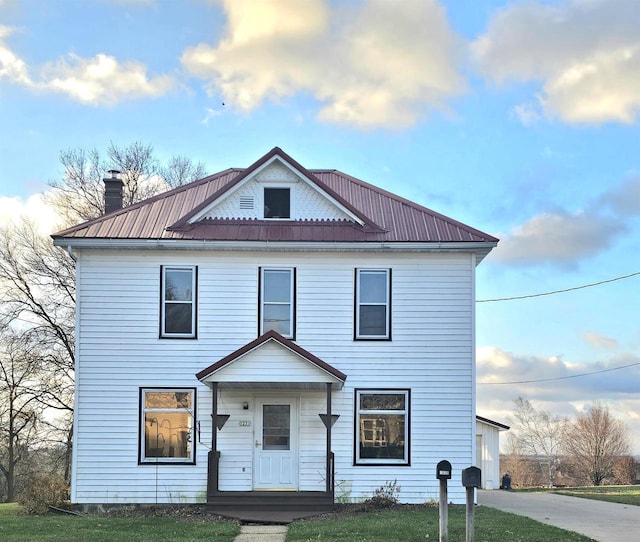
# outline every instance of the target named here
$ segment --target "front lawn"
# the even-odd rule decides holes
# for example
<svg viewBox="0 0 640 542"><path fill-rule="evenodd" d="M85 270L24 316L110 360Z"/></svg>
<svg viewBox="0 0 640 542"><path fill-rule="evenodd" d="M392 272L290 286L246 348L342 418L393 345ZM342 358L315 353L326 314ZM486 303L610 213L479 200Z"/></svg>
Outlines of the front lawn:
<svg viewBox="0 0 640 542"><path fill-rule="evenodd" d="M386 542L390 541L419 542L439 539L439 516L437 507L422 506L424 507L401 507L391 510L358 514L319 521L311 520L296 522L290 525L286 538L287 542L335 541L348 542ZM480 542L592 542L590 538L540 523L524 517L499 511L491 508L479 506L475 512L475 539ZM461 542L465 540L465 506L449 506L449 542Z"/></svg>
<svg viewBox="0 0 640 542"><path fill-rule="evenodd" d="M640 485L632 485L628 486L598 486L555 489L553 491L559 494L598 500L620 503L630 505L640 506Z"/></svg>
<svg viewBox="0 0 640 542"><path fill-rule="evenodd" d="M57 515L30 516L18 515L19 507L12 503L0 505L0 540L7 542L133 542L179 541L184 542L206 541L213 542L232 542L239 533L239 526L232 522L187 521L166 517L134 518L114 518L108 517Z"/></svg>

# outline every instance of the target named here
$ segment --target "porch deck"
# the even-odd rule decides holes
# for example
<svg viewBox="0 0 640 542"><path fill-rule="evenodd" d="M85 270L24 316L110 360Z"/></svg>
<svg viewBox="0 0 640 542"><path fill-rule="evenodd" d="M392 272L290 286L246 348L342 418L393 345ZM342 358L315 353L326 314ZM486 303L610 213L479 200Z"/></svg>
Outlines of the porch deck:
<svg viewBox="0 0 640 542"><path fill-rule="evenodd" d="M333 494L319 491L307 492L260 491L256 492L226 491L209 495L207 505L208 510L223 516L238 519L244 522L259 523L287 524L297 519L333 511Z"/></svg>

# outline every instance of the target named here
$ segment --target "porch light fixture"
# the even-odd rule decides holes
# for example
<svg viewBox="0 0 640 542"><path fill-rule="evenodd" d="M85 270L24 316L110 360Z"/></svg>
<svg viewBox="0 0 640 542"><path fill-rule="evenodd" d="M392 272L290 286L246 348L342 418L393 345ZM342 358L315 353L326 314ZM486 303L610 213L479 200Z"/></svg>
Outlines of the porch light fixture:
<svg viewBox="0 0 640 542"><path fill-rule="evenodd" d="M248 410L249 408L249 403L246 401L245 400L242 404L243 411L244 410Z"/></svg>
<svg viewBox="0 0 640 542"><path fill-rule="evenodd" d="M326 428L327 426L328 428L327 422L328 422L327 418L328 418L327 414L323 413L320 413L319 416ZM333 427L340 416L341 415L333 414L331 416L331 427Z"/></svg>
<svg viewBox="0 0 640 542"><path fill-rule="evenodd" d="M216 425L218 430L221 430L224 426L230 417L230 415L228 414L216 414ZM213 419L213 414L211 414L211 415Z"/></svg>

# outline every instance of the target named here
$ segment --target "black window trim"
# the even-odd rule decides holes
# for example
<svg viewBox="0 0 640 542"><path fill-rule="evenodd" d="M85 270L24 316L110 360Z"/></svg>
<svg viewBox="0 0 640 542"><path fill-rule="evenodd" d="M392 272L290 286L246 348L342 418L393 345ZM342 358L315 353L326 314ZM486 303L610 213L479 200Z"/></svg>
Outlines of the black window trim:
<svg viewBox="0 0 640 542"><path fill-rule="evenodd" d="M353 444L353 467L411 467L411 388L385 388L377 387L375 388L354 388L354 421ZM363 460L358 458L359 440L358 436L360 431L359 420L359 397L361 393L371 394L380 393L406 393L405 424L406 432L406 462L377 460Z"/></svg>
<svg viewBox="0 0 640 542"><path fill-rule="evenodd" d="M193 387L171 386L141 386L139 389L139 401L138 408L139 412L138 421L138 466L145 466L168 465L177 466L192 466L197 464L197 430L196 426L197 422L197 388ZM193 421L192 434L192 459L183 461L164 461L157 458L145 458L143 450L144 440L144 392L148 391L159 391L163 392L170 391L188 391L192 393L193 400L192 417Z"/></svg>

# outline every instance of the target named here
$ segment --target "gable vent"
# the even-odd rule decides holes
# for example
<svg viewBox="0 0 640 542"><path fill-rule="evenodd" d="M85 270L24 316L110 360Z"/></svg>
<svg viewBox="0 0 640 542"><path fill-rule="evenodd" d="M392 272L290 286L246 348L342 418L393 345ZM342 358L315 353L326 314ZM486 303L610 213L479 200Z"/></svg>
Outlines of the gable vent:
<svg viewBox="0 0 640 542"><path fill-rule="evenodd" d="M254 208L254 198L251 196L243 196L239 198L239 205L240 209L245 210L253 210Z"/></svg>

